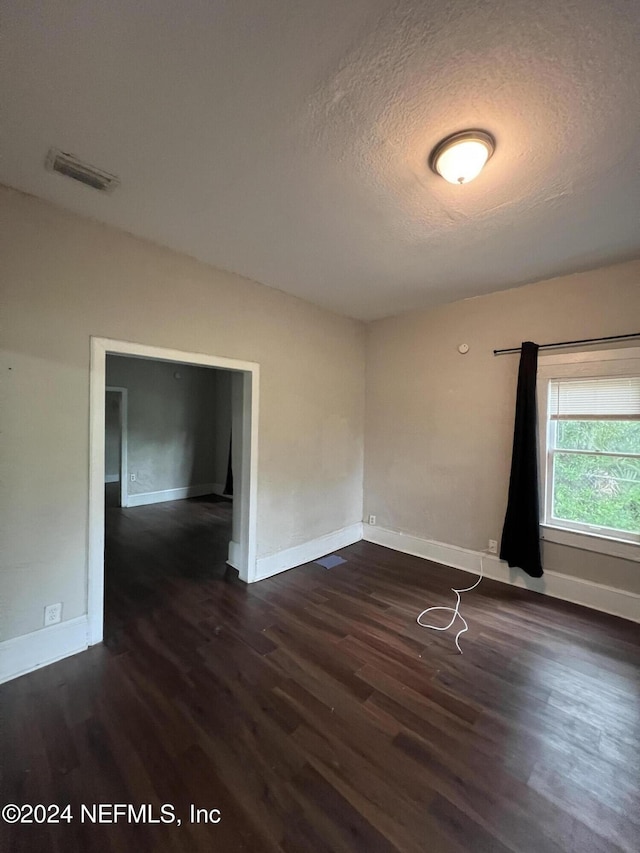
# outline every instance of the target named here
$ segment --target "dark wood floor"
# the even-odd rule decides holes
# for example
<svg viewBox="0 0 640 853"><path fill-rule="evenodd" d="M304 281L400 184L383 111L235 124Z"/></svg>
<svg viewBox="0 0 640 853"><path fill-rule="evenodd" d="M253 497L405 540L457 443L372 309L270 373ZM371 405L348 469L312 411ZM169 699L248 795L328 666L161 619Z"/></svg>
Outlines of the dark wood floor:
<svg viewBox="0 0 640 853"><path fill-rule="evenodd" d="M450 585L468 582L468 575L361 542L340 552L348 562L329 571L312 564L249 587L224 577L231 505L219 500L202 499L123 510L108 508L107 643L0 687L5 720L0 737L4 802L72 804L74 822L55 826L0 826L2 851L23 851L309 851L510 851L582 853L640 849L639 767L640 738L638 626L486 580L463 600L470 631L462 638L464 656L456 655L452 637L418 628L414 617L428 604L451 603ZM100 803L174 805L182 825L81 824L78 805ZM222 812L216 826L188 823L189 804Z"/></svg>

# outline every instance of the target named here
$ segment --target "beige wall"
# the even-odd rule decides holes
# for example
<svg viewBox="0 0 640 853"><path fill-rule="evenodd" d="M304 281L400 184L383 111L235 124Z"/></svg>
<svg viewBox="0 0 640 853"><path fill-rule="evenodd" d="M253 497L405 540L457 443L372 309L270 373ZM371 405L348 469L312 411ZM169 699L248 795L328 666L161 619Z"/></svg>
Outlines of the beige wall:
<svg viewBox="0 0 640 853"><path fill-rule="evenodd" d="M475 550L486 549L489 538L500 540L506 502L511 451L518 355L493 356L492 349L518 345L524 339L540 343L637 331L640 318L640 262L631 262L454 303L425 312L374 322L368 327L365 438L365 517L375 513L380 527ZM546 545L545 567L640 593L640 565L557 545ZM470 345L465 356L456 351L460 342Z"/></svg>
<svg viewBox="0 0 640 853"><path fill-rule="evenodd" d="M364 393L364 330L362 324L345 319L280 292L218 270L7 189L0 189L0 279L2 290L2 488L0 508L4 529L0 578L0 640L42 628L44 605L63 601L65 621L86 612L89 427L89 359L91 335L259 362L261 366L257 554L262 557L361 521Z"/></svg>
<svg viewBox="0 0 640 853"><path fill-rule="evenodd" d="M259 362L261 374L258 492L258 556L266 556L360 521L362 517L363 429L366 443L365 514L376 513L380 526L475 550L500 537L509 471L517 356L492 357L492 348L518 344L523 339L543 341L621 333L636 329L640 315L640 261L554 280L371 324L367 337L367 408L364 416L365 327L289 296L68 213L39 201L0 187L0 269L2 321L0 503L3 531L0 561L0 641L41 628L44 605L62 600L65 620L86 613L89 363L90 335ZM638 565L556 545L545 549L546 568L640 592ZM457 354L458 343L470 345L468 355Z"/></svg>
<svg viewBox="0 0 640 853"><path fill-rule="evenodd" d="M224 486L228 461L219 458L218 445L225 447L228 458L231 417L230 373L220 370L175 364L155 360L106 355L106 385L128 388L127 445L128 474L135 473L136 481L127 481L127 494L134 495L185 487L213 484Z"/></svg>

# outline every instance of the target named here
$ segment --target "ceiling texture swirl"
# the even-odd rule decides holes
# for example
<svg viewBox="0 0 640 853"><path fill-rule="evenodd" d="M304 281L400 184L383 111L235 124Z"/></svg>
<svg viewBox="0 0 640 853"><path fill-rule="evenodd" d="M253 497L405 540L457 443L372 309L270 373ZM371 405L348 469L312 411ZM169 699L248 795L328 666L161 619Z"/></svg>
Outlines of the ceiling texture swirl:
<svg viewBox="0 0 640 853"><path fill-rule="evenodd" d="M640 256L640 3L635 0L466 0L411 2L404 0L160 0L64 1L4 0L2 14L0 182L336 311L365 321ZM444 136L470 128L486 129L496 140L495 153L478 179L465 186L450 185L428 168L429 153ZM115 192L105 195L44 169L45 158L52 145L120 178Z"/></svg>

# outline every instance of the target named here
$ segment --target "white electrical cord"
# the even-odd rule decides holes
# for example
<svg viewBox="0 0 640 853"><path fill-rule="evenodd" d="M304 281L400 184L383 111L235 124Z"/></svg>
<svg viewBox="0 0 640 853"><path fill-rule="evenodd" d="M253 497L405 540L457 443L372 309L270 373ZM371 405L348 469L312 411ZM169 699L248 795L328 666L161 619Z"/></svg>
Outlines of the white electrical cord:
<svg viewBox="0 0 640 853"><path fill-rule="evenodd" d="M458 617L465 626L456 634L455 643L461 655L462 653L459 643L459 637L464 633L468 631L468 625L466 621L459 611L461 600L461 593L471 591L479 585L483 577L483 559L481 556L480 565L480 574L477 580L472 586L461 589L451 588L456 595L457 601L455 607L435 606L427 608L420 613L416 620L420 626L434 630L441 631L446 631L452 626ZM426 613L440 610L453 612L451 620L446 626L440 627L422 622L421 619Z"/></svg>

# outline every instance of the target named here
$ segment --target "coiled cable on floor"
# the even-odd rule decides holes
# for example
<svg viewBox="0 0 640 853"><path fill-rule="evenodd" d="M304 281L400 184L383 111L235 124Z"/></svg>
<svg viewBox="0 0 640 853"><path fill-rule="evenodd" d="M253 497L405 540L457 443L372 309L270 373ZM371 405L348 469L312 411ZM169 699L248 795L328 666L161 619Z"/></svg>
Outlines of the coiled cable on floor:
<svg viewBox="0 0 640 853"><path fill-rule="evenodd" d="M419 625L423 627L438 631L446 631L452 626L458 617L464 625L456 635L455 643L458 650L462 655L462 651L459 644L459 637L464 633L468 631L468 624L460 612L461 594L467 592L471 591L479 585L483 577L483 559L481 556L480 563L480 574L476 582L472 585L466 588L459 589L455 588L451 588L455 594L457 599L455 607L439 606L435 606L427 608L420 613L416 620ZM453 615L449 623L443 627L427 624L421 621L422 618L426 613L435 611L450 611Z"/></svg>

